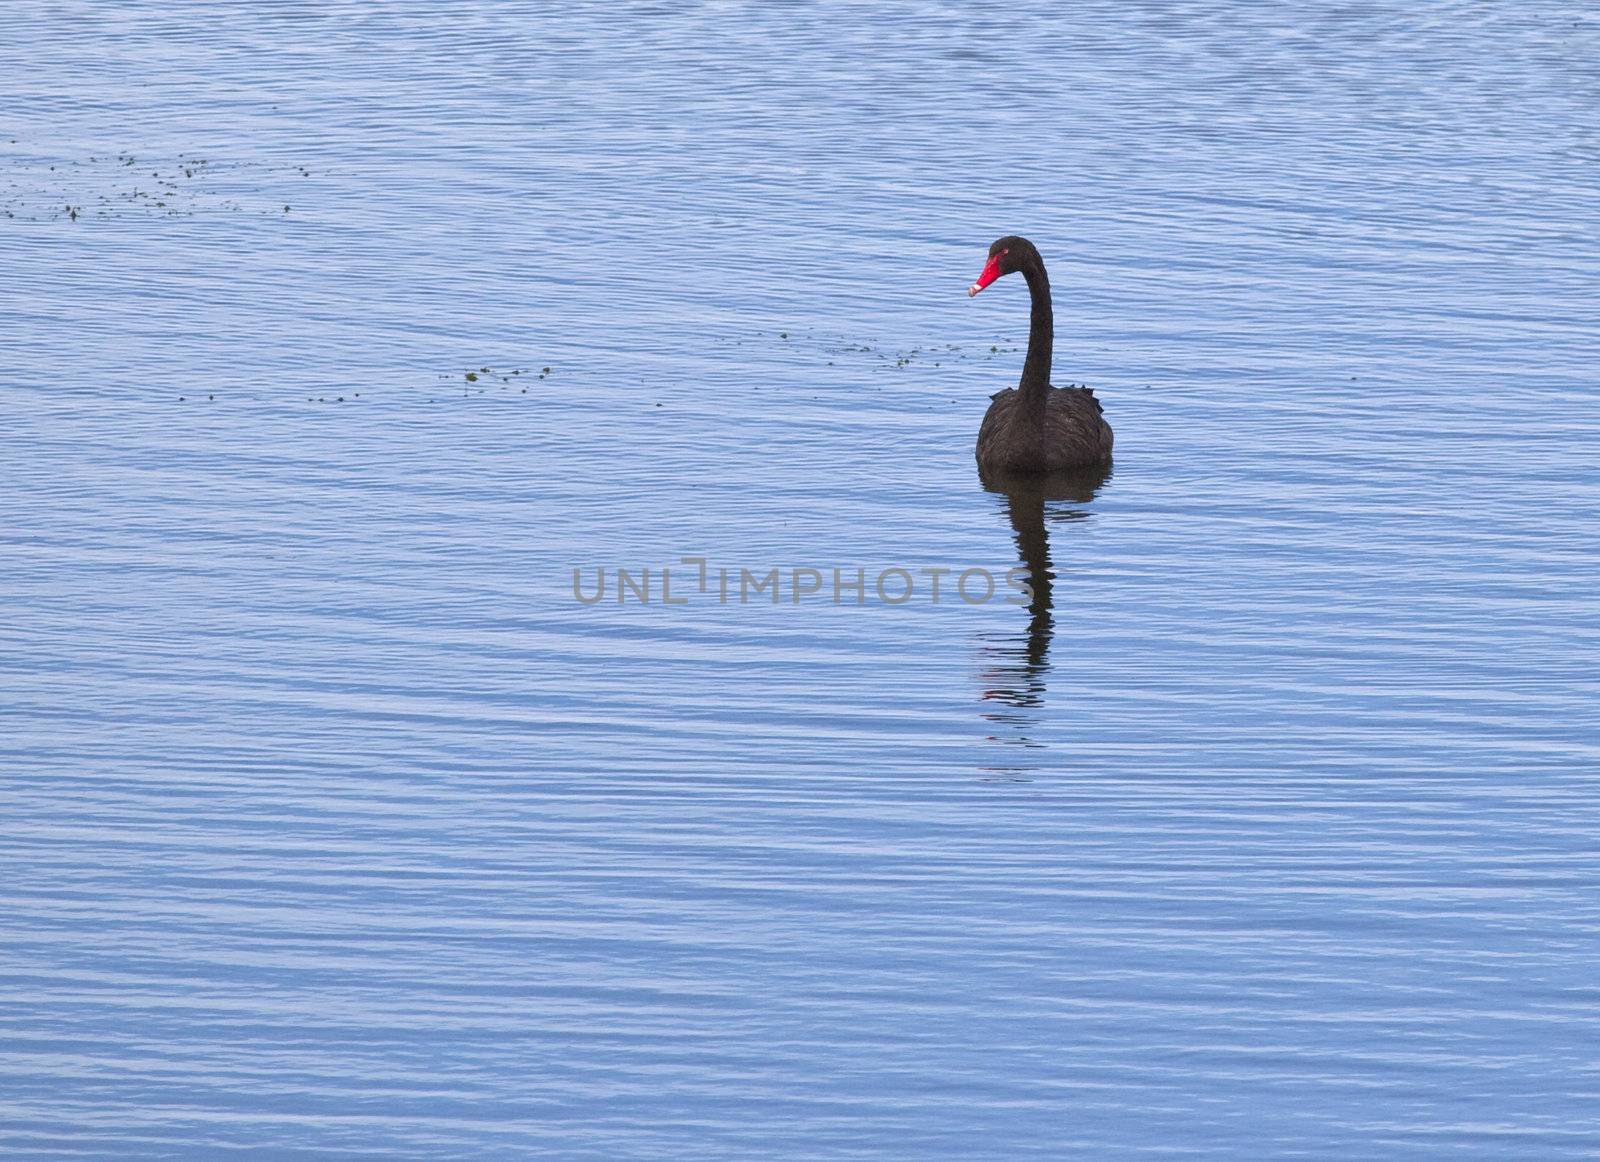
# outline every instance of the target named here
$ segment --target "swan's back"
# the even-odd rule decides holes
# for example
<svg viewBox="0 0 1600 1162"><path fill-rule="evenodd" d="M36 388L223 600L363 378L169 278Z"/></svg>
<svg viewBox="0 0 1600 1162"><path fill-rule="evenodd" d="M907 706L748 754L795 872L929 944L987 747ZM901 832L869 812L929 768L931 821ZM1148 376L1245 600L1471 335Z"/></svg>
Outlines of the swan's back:
<svg viewBox="0 0 1600 1162"><path fill-rule="evenodd" d="M1051 388L1046 391L1043 421L1025 405L1023 394L1015 387L996 394L980 428L975 452L981 470L1000 473L1037 473L1107 464L1112 454L1113 434L1091 389L1077 387Z"/></svg>

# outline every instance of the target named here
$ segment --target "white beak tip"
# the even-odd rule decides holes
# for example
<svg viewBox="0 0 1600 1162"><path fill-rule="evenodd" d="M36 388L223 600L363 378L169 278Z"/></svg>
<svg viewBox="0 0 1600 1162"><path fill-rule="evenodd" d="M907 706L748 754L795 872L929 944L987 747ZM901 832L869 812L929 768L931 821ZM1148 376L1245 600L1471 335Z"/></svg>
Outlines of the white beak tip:
<svg viewBox="0 0 1600 1162"><path fill-rule="evenodd" d="M968 297L973 297L983 289L980 285L973 283L967 290Z"/></svg>

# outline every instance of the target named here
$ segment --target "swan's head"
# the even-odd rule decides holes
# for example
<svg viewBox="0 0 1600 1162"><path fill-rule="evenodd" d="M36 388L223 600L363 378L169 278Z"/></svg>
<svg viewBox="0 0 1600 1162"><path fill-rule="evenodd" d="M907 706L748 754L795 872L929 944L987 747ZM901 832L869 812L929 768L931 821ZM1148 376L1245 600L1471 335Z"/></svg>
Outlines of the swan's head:
<svg viewBox="0 0 1600 1162"><path fill-rule="evenodd" d="M1027 239L1015 235L998 238L989 249L987 260L978 278L968 289L968 296L974 296L1002 276L1023 268L1030 257L1037 259L1037 251Z"/></svg>

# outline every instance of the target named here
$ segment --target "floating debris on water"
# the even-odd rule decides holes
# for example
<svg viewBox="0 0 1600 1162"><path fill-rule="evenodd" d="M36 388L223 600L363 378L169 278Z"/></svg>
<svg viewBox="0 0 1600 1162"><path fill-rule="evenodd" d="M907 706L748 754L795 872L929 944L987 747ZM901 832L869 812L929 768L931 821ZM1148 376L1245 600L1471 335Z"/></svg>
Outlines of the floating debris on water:
<svg viewBox="0 0 1600 1162"><path fill-rule="evenodd" d="M170 158L145 159L127 152L76 159L44 156L17 156L10 150L0 164L10 179L8 192L0 196L0 213L11 219L42 221L54 218L117 218L140 212L153 212L165 216L187 216L215 210L288 214L295 206L267 196L272 185L313 175L306 165L274 166L243 162L218 164L209 158L182 153ZM132 182L135 170L151 188Z"/></svg>
<svg viewBox="0 0 1600 1162"><path fill-rule="evenodd" d="M484 380L498 378L502 385L501 390L506 390L514 379L528 373L524 368L507 368L497 369L488 365L481 365L475 369L469 368L462 371L463 385L463 394L471 394L472 388L468 385L474 385ZM440 374L436 377L441 380L448 380L454 377L447 374ZM485 389L481 387L476 389L479 394L484 393ZM526 388L522 388L521 393L526 394ZM544 378L542 373L539 378Z"/></svg>

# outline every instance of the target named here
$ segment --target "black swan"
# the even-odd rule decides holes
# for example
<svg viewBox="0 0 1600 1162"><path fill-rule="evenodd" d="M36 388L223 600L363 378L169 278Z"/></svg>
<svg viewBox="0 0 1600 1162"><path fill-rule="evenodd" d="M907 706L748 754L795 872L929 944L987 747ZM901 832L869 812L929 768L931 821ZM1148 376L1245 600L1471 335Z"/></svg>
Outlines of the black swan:
<svg viewBox="0 0 1600 1162"><path fill-rule="evenodd" d="M1033 244L1020 236L1006 236L992 243L984 269L967 291L971 297L1004 275L1020 270L1025 277L1032 299L1029 344L1018 387L997 393L981 425L975 452L981 473L1029 475L1102 465L1110 462L1114 437L1090 388L1049 386L1053 338L1053 313L1048 278L1040 255Z"/></svg>

